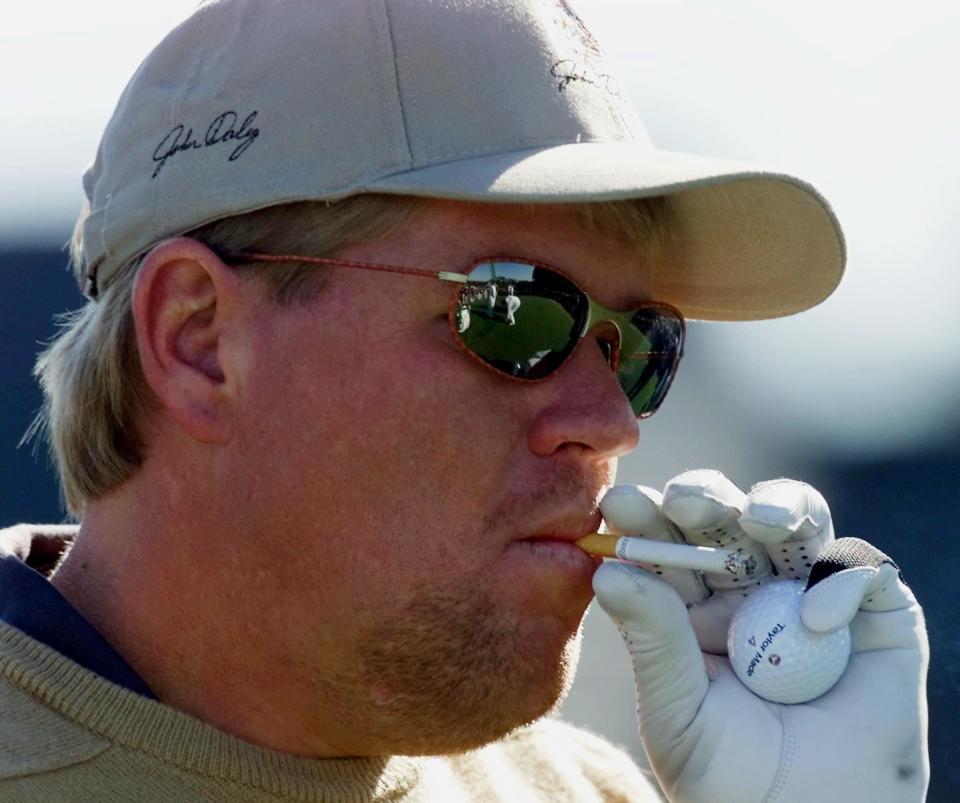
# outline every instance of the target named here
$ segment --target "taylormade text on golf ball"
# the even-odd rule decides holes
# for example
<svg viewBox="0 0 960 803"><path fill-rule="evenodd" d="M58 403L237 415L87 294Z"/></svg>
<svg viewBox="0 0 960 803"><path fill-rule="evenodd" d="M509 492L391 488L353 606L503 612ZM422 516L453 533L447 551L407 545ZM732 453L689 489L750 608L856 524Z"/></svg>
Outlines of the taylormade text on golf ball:
<svg viewBox="0 0 960 803"><path fill-rule="evenodd" d="M831 633L818 633L805 627L800 619L800 608L804 587L801 581L777 581L759 588L738 607L728 628L727 645L731 666L741 682L757 695L776 703L798 703L810 701L827 692L841 677L850 657L851 643L849 627L845 626Z"/></svg>

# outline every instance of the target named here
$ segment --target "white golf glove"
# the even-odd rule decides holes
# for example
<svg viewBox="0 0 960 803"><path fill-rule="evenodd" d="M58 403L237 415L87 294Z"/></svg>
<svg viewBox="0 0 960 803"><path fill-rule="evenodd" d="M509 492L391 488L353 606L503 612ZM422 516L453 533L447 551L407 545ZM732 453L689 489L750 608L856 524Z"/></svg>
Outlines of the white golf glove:
<svg viewBox="0 0 960 803"><path fill-rule="evenodd" d="M600 505L610 532L701 545L739 549L757 559L758 571L749 578L607 562L595 572L594 587L599 603L621 629L635 672L640 736L657 779L671 803L853 803L914 803L923 799L929 776L925 687L928 651L922 611L891 560L870 545L856 539L835 540L829 509L821 494L805 483L784 479L758 484L746 495L719 472L700 470L681 474L669 482L662 493L637 486L614 486ZM817 700L797 705L776 704L757 697L736 678L725 656L727 626L738 604L760 584L782 579L814 580L805 593L800 616L809 629L826 632L850 623L853 655L838 685Z"/></svg>

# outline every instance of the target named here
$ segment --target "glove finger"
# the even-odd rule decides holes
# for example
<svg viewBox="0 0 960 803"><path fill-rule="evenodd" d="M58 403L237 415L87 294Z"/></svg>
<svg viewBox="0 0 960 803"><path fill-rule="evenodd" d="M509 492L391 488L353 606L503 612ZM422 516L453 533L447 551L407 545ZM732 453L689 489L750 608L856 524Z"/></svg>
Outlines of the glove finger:
<svg viewBox="0 0 960 803"><path fill-rule="evenodd" d="M801 619L808 628L821 632L829 632L850 623L860 610L879 613L908 609L917 604L911 590L903 583L898 567L891 558L867 542L853 538L843 538L835 541L824 549L811 570L806 590L801 605Z"/></svg>
<svg viewBox="0 0 960 803"><path fill-rule="evenodd" d="M733 612L748 593L744 592L712 594L702 578L702 573L690 570L672 569L655 564L637 563L640 567L660 577L675 588L689 609L690 621L702 651L718 655L726 655L726 635ZM677 527L661 511L662 494L649 487L623 484L612 487L600 503L600 510L604 517L607 532L676 543L688 543Z"/></svg>
<svg viewBox="0 0 960 803"><path fill-rule="evenodd" d="M608 532L659 541L685 544L685 540L673 523L664 516L661 509L662 495L654 489L642 485L615 485L606 493L599 506ZM677 590L686 605L709 598L710 591L699 572L683 569L670 568L654 564L638 563L641 567L661 577Z"/></svg>
<svg viewBox="0 0 960 803"><path fill-rule="evenodd" d="M766 550L747 536L738 522L748 497L720 472L709 470L693 470L678 475L668 482L664 490L662 508L664 515L678 527L686 542L700 546L719 547L740 552L746 557L752 557L756 565L754 572L746 577L736 576L726 572L704 572L704 580L712 590L730 592L749 588L770 579L770 563Z"/></svg>
<svg viewBox="0 0 960 803"><path fill-rule="evenodd" d="M688 612L690 622L702 650L713 655L727 655L727 635L732 617L746 594L721 592L715 594L704 602L691 606Z"/></svg>
<svg viewBox="0 0 960 803"><path fill-rule="evenodd" d="M702 650L708 654L727 656L727 636L732 618L744 599L766 584L761 583L729 591L720 591L713 594L708 600L690 606L688 613L690 621Z"/></svg>
<svg viewBox="0 0 960 803"><path fill-rule="evenodd" d="M652 752L676 743L693 721L707 692L708 680L702 654L688 620L686 607L675 590L658 577L628 564L611 561L602 565L594 574L593 585L599 604L618 626L632 660L637 689L638 717L645 743Z"/></svg>
<svg viewBox="0 0 960 803"><path fill-rule="evenodd" d="M825 499L816 489L806 483L788 479L779 479L757 484L749 492L739 523L749 537L763 545L777 574L786 579L802 579L807 577L815 560L826 546L835 539L831 514Z"/></svg>

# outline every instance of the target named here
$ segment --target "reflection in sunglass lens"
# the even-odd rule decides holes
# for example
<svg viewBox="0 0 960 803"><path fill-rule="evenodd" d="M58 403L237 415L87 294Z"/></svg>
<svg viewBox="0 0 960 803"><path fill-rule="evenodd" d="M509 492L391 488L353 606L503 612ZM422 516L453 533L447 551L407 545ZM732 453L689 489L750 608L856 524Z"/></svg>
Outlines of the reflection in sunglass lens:
<svg viewBox="0 0 960 803"><path fill-rule="evenodd" d="M454 313L456 330L463 344L473 353L498 371L522 379L538 379L548 376L566 360L577 344L586 324L592 303L582 291L563 275L547 268L518 262L491 260L474 265L459 293ZM620 332L618 378L637 416L644 417L655 412L669 389L682 352L684 327L681 317L667 307L653 306L628 314L611 313Z"/></svg>
<svg viewBox="0 0 960 803"><path fill-rule="evenodd" d="M670 387L678 366L683 344L683 324L680 318L666 314L661 308L641 309L632 316L629 325L622 327L622 337L618 375L621 386L630 400L635 414L642 417L650 415L658 408Z"/></svg>
<svg viewBox="0 0 960 803"><path fill-rule="evenodd" d="M547 376L563 362L575 345L584 322L587 309L586 299L574 284L558 273L528 264L489 260L475 266L460 293L456 313L456 327L463 344L497 370L516 377L533 379Z"/></svg>

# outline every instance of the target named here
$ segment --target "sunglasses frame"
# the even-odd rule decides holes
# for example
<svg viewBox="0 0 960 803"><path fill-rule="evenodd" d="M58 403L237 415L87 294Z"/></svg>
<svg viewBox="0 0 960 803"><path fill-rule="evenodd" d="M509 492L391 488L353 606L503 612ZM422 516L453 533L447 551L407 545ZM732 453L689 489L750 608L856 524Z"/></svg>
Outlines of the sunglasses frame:
<svg viewBox="0 0 960 803"><path fill-rule="evenodd" d="M475 362L498 376L525 384L542 382L548 379L572 358L590 331L600 324L609 323L616 329L619 338L610 356L611 369L618 375L620 343L623 339L623 329L638 312L646 310L662 310L680 323L680 340L678 354L668 379L666 395L675 377L684 353L686 336L686 322L682 313L675 307L665 302L649 301L629 310L617 311L603 306L584 291L576 281L563 270L552 265L528 258L499 254L471 260L463 272L441 270L437 271L379 263L371 263L326 257L291 254L273 254L261 252L224 252L214 250L218 257L226 264L235 266L263 262L300 262L332 267L343 267L430 278L454 284L448 309L448 323L454 343ZM470 273L479 265L493 262L510 262L550 271L564 278L586 299L588 305L586 318L573 346L551 373L541 377L520 377L509 374L493 366L466 345L457 328L457 310L460 305L461 288L470 282ZM652 410L636 415L640 419L649 417L659 409L659 405Z"/></svg>

